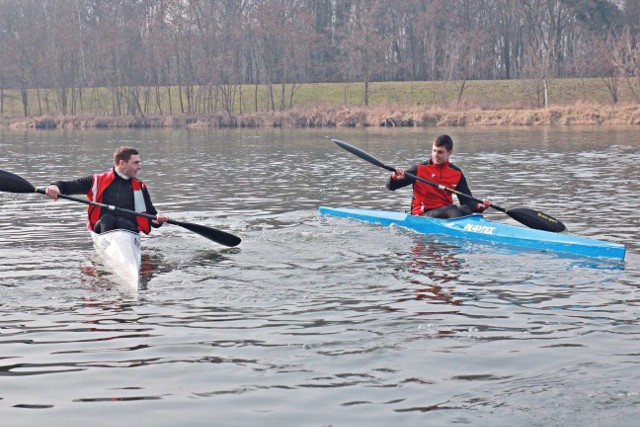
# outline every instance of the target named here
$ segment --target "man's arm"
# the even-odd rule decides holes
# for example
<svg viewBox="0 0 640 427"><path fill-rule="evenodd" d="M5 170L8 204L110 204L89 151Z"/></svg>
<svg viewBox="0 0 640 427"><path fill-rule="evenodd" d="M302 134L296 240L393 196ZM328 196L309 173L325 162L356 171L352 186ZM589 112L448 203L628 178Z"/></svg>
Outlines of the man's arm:
<svg viewBox="0 0 640 427"><path fill-rule="evenodd" d="M165 222L169 219L169 217L157 211L152 202L150 195L146 186L146 184L143 188L143 195L147 209L148 214L157 216L157 220L150 220L151 227L157 228L161 226Z"/></svg>
<svg viewBox="0 0 640 427"><path fill-rule="evenodd" d="M45 194L49 197L55 200L58 199L59 194L87 194L91 188L92 184L92 176L86 177L71 181L57 181L46 187Z"/></svg>
<svg viewBox="0 0 640 427"><path fill-rule="evenodd" d="M489 207L490 201L486 200L481 203L476 202L470 198L461 195L457 195L459 201L461 206L464 205L468 206L471 212L481 213ZM464 174L462 174L459 182L455 189L462 193L464 193L472 197L473 196L470 190Z"/></svg>
<svg viewBox="0 0 640 427"><path fill-rule="evenodd" d="M60 193L65 194L87 194L91 188L92 182L92 176L89 176L70 181L57 181L52 184L55 185L60 189Z"/></svg>
<svg viewBox="0 0 640 427"><path fill-rule="evenodd" d="M397 174L393 173L387 181L386 186L389 190L393 191L400 188L407 186L414 183L413 179L406 177L399 179L393 177ZM417 165L410 168L405 172L413 175L417 175Z"/></svg>

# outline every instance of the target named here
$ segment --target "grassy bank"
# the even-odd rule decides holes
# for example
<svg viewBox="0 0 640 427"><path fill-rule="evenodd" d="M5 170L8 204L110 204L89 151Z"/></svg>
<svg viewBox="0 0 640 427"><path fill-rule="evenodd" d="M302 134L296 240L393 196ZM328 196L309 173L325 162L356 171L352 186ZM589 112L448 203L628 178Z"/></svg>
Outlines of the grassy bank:
<svg viewBox="0 0 640 427"><path fill-rule="evenodd" d="M189 102L189 113L182 113L185 103L181 92L175 88L154 88L154 96L150 98L148 90L140 88L126 93L135 97L137 114L114 113L112 90L94 90L74 102L76 114L62 115L56 106L57 92L50 90L31 91L28 117L21 114L16 95L6 91L0 126L16 129L60 129L134 127L346 127L391 126L431 127L438 126L517 126L558 125L640 125L640 86L637 80L618 81L618 103L614 105L608 85L612 82L601 79L565 79L547 81L546 89L541 81L400 82L371 83L369 93L369 106L363 106L364 92L362 84L315 84L277 86L271 95L265 86L220 87L194 90Z"/></svg>

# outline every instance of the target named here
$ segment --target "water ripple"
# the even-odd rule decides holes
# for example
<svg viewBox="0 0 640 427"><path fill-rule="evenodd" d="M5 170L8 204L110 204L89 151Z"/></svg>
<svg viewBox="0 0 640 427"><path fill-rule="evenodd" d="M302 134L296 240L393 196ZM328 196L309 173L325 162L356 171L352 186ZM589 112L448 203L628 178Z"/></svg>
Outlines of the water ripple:
<svg viewBox="0 0 640 427"><path fill-rule="evenodd" d="M40 186L58 177L75 178L81 163L88 173L101 171L115 147L127 141L143 149L143 173L158 207L183 220L229 231L244 239L238 248L224 248L180 227L165 226L143 239L145 270L141 290L133 295L114 284L100 266L84 227L85 208L71 202L53 202L41 196L1 193L0 244L0 407L14 426L25 426L40 422L67 426L91 418L129 425L177 425L188 412L190 425L210 425L213 416L223 425L606 425L634 425L639 401L640 251L636 200L639 189L634 173L639 159L636 129L451 130L458 144L454 161L464 168L475 193L507 207L529 206L562 219L572 233L625 243L629 253L622 264L424 236L396 227L382 227L318 215L318 205L353 206L397 210L407 209L411 191L389 192L383 187L387 174L330 144L326 130L287 133L278 130L225 132L107 131L81 137L50 133L4 135L3 145L14 171ZM407 165L427 154L433 134L424 130L348 130L340 136L392 164ZM514 222L503 214L493 211L486 215L494 221ZM230 176L218 175L221 170L236 171Z"/></svg>

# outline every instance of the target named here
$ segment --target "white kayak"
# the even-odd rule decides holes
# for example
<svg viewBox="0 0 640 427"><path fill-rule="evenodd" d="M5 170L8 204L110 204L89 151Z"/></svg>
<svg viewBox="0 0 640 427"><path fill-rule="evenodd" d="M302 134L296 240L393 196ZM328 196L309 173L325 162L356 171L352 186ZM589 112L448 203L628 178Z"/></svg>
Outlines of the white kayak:
<svg viewBox="0 0 640 427"><path fill-rule="evenodd" d="M105 266L113 272L126 285L132 289L138 290L141 264L141 253L140 238L139 234L128 230L120 229L110 231L99 234L91 232L91 234L95 249L104 261Z"/></svg>

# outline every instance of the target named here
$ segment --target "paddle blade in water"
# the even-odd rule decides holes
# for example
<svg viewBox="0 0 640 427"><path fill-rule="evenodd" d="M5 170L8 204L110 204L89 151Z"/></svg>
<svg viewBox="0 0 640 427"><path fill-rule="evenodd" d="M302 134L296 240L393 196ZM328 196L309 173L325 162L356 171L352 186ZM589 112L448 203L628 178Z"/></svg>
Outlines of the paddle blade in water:
<svg viewBox="0 0 640 427"><path fill-rule="evenodd" d="M218 243L225 246L234 247L241 243L241 239L235 235L216 229L197 224L172 220L169 220L168 223L180 226Z"/></svg>
<svg viewBox="0 0 640 427"><path fill-rule="evenodd" d="M508 215L515 220L531 228L541 230L553 232L561 232L566 229L565 225L560 221L546 214L527 208L516 208L514 209L510 209L506 211L507 215Z"/></svg>

